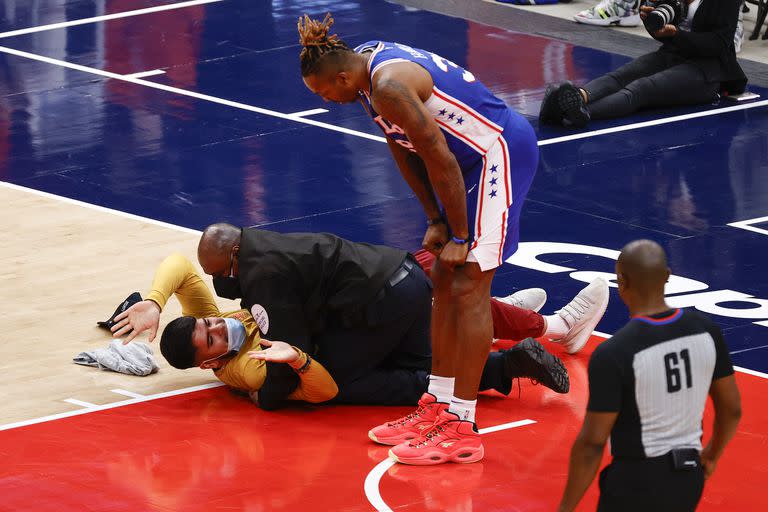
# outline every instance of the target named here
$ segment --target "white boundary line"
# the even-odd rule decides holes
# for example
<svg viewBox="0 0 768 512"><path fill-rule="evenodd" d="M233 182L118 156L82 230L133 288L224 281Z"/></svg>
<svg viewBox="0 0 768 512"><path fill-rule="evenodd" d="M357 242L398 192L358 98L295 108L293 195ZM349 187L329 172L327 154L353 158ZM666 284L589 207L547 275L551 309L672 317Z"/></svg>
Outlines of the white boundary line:
<svg viewBox="0 0 768 512"><path fill-rule="evenodd" d="M736 228L750 231L765 235L768 235L768 230L763 229L752 226L752 224L764 222L768 221L768 216L763 217L755 218L730 223L727 225Z"/></svg>
<svg viewBox="0 0 768 512"><path fill-rule="evenodd" d="M191 1L152 7L100 16L52 24L33 27L0 33L0 38L5 38L32 33L86 24L139 15L176 9L198 5L219 2L223 0L191 0Z"/></svg>
<svg viewBox="0 0 768 512"><path fill-rule="evenodd" d="M151 76L159 75L161 74L165 74L165 70L160 69L151 70L147 71L134 73L130 74L124 76L132 78L145 78Z"/></svg>
<svg viewBox="0 0 768 512"><path fill-rule="evenodd" d="M149 218L136 215L116 210L53 194L1 181L0 182L0 187L4 187L10 189L20 191L74 205L121 217L137 220L145 223L159 226L186 233L200 235L201 231L195 230Z"/></svg>
<svg viewBox="0 0 768 512"><path fill-rule="evenodd" d="M542 146L608 134L671 123L732 112L759 107L768 106L768 100L765 100L756 102L714 109L658 119L597 130L548 139L539 141L539 146Z"/></svg>
<svg viewBox="0 0 768 512"><path fill-rule="evenodd" d="M377 512L394 512L386 503L381 496L379 488L379 484L381 479L388 469L394 465L395 461L387 457L373 468L366 477L364 484L364 490L366 497ZM515 428L536 423L534 420L527 419L498 425L478 430L481 435L507 429Z"/></svg>
<svg viewBox="0 0 768 512"><path fill-rule="evenodd" d="M147 396L142 394L141 394L118 388L119 389L112 389L111 392L132 398L144 398Z"/></svg>
<svg viewBox="0 0 768 512"><path fill-rule="evenodd" d="M381 496L379 488L379 484L381 479L388 469L394 465L395 461L387 457L373 468L366 477L364 484L364 490L367 499L377 512L392 512L392 509L384 501Z"/></svg>
<svg viewBox="0 0 768 512"><path fill-rule="evenodd" d="M384 137L370 134L290 114L283 113L272 110L245 104L158 83L85 66L79 65L6 47L0 46L0 52L30 59L104 77L144 86L197 99L261 114L323 128L379 142L387 142Z"/></svg>
<svg viewBox="0 0 768 512"><path fill-rule="evenodd" d="M520 427L536 423L536 421L528 419L512 422L498 425L477 430L481 435L496 432L502 430Z"/></svg>
<svg viewBox="0 0 768 512"><path fill-rule="evenodd" d="M326 109L322 108L314 108L316 109L312 109L298 112L296 112L289 115L300 117L308 116L318 114L330 112Z"/></svg>
<svg viewBox="0 0 768 512"><path fill-rule="evenodd" d="M133 399L116 402L108 404L100 405L89 404L83 406L89 408L79 410L56 414L30 420L26 420L3 425L0 425L0 431L56 420L93 412L106 410L158 399L170 397L223 386L225 385L220 382L211 383L165 392ZM67 399L68 402L73 403L80 401L71 402L75 399ZM86 404L86 402L81 402L77 405Z"/></svg>
<svg viewBox="0 0 768 512"><path fill-rule="evenodd" d="M82 407L88 409L94 409L98 407L98 405L92 403L79 400L71 398L68 398L63 400L64 402ZM75 411L78 412L80 411Z"/></svg>
<svg viewBox="0 0 768 512"><path fill-rule="evenodd" d="M290 114L283 113L221 98L182 89L141 79L133 75L122 75L98 69L80 65L6 47L0 46L0 51L5 53L104 77L123 81L222 105L318 127L379 142L387 142L385 137L375 135L303 117L317 109ZM768 99L763 101L726 107L620 126L537 141L539 146L543 146L647 127L654 126L748 109L760 107L768 105Z"/></svg>
<svg viewBox="0 0 768 512"><path fill-rule="evenodd" d="M768 374L754 370L753 370L746 368L735 366L734 365L734 369L737 371L758 377L765 379L768 379Z"/></svg>

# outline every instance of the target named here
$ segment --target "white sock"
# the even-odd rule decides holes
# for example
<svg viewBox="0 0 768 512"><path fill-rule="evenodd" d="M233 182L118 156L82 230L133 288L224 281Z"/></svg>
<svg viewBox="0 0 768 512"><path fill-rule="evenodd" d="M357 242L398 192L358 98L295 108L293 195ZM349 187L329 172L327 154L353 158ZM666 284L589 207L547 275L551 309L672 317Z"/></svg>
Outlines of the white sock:
<svg viewBox="0 0 768 512"><path fill-rule="evenodd" d="M450 398L449 412L456 414L461 420L475 422L475 413L477 400L464 400L454 396Z"/></svg>
<svg viewBox="0 0 768 512"><path fill-rule="evenodd" d="M553 315L545 316L546 326L545 336L551 339L558 339L562 338L567 334L569 327L560 315L557 314Z"/></svg>
<svg viewBox="0 0 768 512"><path fill-rule="evenodd" d="M455 378L453 377L443 377L429 374L429 379L428 392L436 397L437 402L446 403L450 403L453 394Z"/></svg>

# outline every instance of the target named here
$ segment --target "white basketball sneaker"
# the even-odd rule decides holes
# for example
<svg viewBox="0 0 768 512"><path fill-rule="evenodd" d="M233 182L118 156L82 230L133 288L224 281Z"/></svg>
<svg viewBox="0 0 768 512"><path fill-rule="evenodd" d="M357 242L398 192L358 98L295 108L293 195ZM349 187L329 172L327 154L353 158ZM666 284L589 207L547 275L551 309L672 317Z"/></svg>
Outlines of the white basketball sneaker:
<svg viewBox="0 0 768 512"><path fill-rule="evenodd" d="M608 283L602 278L598 277L580 291L572 301L556 312L563 320L569 328L568 332L562 338L550 340L562 344L569 354L574 354L582 349L605 312L608 303L609 295Z"/></svg>
<svg viewBox="0 0 768 512"><path fill-rule="evenodd" d="M547 299L547 295L545 290L540 288L531 288L527 289L521 290L504 297L493 297L501 302L520 308L537 312L543 307Z"/></svg>
<svg viewBox="0 0 768 512"><path fill-rule="evenodd" d="M602 26L623 26L630 27L637 26L641 23L641 19L639 15L639 3L637 0L633 1L619 0L602 0L596 6L578 13L573 16L574 20L579 23Z"/></svg>

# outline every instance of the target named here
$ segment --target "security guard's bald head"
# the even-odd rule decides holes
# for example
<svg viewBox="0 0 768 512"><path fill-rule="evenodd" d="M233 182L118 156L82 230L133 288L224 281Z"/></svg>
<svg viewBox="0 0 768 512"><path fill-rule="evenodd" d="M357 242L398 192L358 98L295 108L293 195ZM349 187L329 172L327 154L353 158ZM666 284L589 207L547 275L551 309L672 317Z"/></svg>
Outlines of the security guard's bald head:
<svg viewBox="0 0 768 512"><path fill-rule="evenodd" d="M237 254L241 233L240 228L226 223L217 223L209 226L204 230L198 245L198 260L204 271L210 275L227 275L232 269L232 262L233 256Z"/></svg>
<svg viewBox="0 0 768 512"><path fill-rule="evenodd" d="M630 303L642 302L663 301L665 284L669 277L670 273L665 252L659 244L650 240L636 240L626 245L622 250L617 261L616 268L620 294L625 303L631 308Z"/></svg>

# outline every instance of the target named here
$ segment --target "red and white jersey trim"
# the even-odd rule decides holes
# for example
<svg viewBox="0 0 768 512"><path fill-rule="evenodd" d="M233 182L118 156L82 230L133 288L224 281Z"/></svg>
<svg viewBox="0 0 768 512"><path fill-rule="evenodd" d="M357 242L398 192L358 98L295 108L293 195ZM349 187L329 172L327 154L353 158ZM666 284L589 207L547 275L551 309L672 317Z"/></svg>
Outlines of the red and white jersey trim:
<svg viewBox="0 0 768 512"><path fill-rule="evenodd" d="M425 106L436 121L441 127L453 135L459 138L482 155L487 153L504 129L494 123L462 102L433 87L433 93L425 103Z"/></svg>

